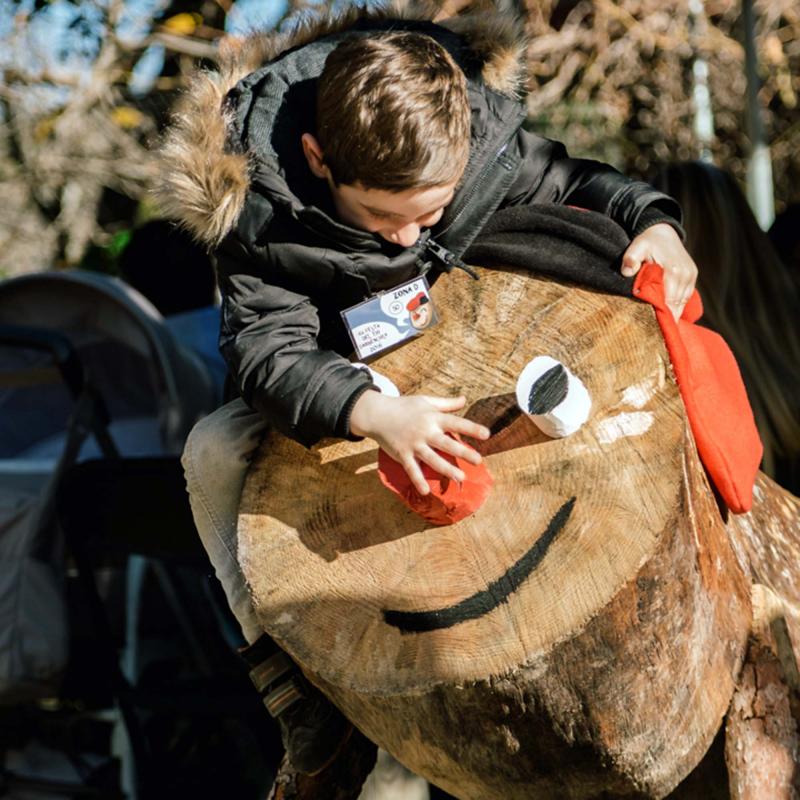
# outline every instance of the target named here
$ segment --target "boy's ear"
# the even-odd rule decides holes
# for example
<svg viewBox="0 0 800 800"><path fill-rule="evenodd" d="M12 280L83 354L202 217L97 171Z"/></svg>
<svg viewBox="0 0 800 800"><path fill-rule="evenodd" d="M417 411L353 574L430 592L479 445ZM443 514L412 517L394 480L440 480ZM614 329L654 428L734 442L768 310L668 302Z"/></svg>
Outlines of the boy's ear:
<svg viewBox="0 0 800 800"><path fill-rule="evenodd" d="M312 172L316 177L328 180L331 175L329 168L324 164L324 155L321 146L315 137L309 133L304 133L301 137L302 146L305 157Z"/></svg>

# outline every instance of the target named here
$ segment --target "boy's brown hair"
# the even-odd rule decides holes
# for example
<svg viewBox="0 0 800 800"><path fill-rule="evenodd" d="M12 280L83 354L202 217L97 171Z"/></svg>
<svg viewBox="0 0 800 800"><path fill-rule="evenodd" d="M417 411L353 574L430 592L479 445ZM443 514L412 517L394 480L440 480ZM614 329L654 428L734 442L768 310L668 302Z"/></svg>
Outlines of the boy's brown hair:
<svg viewBox="0 0 800 800"><path fill-rule="evenodd" d="M317 107L317 136L335 183L389 191L402 191L413 188L427 188L458 181L469 158L470 112L465 75L447 51L431 37L416 33L395 31L379 35L350 37L342 42L329 54L318 84Z"/></svg>

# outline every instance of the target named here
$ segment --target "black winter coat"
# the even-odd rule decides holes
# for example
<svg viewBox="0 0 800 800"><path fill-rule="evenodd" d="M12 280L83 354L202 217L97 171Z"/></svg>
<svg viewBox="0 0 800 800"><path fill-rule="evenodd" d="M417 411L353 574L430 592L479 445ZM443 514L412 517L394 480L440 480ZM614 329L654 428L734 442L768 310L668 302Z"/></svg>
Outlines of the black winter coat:
<svg viewBox="0 0 800 800"><path fill-rule="evenodd" d="M568 204L600 211L617 221L632 237L658 221L679 225L680 211L673 199L598 162L569 158L562 145L522 130L524 107L508 93L517 75L499 77L486 67L519 43L502 37L486 52L486 15L477 23L480 36L467 26L456 32L427 21L365 18L347 19L340 29L323 29L300 47L290 47L236 81L223 72L211 97L223 107L212 120L220 128L211 132L185 117L174 129L165 153L173 161L163 195L169 208L215 248L224 315L219 343L244 400L284 433L308 446L326 436L349 437L349 415L357 398L372 385L368 374L351 366L346 357L353 350L339 311L425 272L431 282L454 265L498 207L542 202ZM336 220L326 184L312 175L300 148L301 133L314 130L314 86L329 51L345 36L390 28L409 28L431 35L447 48L467 75L472 115L470 155L464 178L440 222L409 249L392 245L376 235L352 228ZM234 179L213 174L188 175L189 170L209 163L208 138L221 150L216 169L229 169Z"/></svg>

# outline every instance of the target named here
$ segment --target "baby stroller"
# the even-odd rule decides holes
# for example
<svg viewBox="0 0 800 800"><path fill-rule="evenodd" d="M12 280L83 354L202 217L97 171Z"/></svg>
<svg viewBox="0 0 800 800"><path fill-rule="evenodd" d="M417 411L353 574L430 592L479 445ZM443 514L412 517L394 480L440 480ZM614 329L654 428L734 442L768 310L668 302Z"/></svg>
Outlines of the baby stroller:
<svg viewBox="0 0 800 800"><path fill-rule="evenodd" d="M110 674L115 703L121 711L134 762L146 760L147 748L131 691L141 667L136 641L143 585L155 579L199 663L208 671L212 670L175 581L159 560L129 553L161 556L170 546L156 529L162 522L183 532L196 563L205 557L194 535L177 457L194 422L217 406L218 390L201 360L175 342L153 305L119 280L93 273L74 271L30 274L0 283L0 704L7 709L56 693L72 658L66 598L66 566L78 574L86 592L95 638L105 643L105 672ZM110 533L124 555L122 590L123 659L117 661L114 638L86 549L91 532ZM22 780L7 763L0 767L0 790ZM64 788L69 797L81 795L73 786ZM122 496L125 512L113 517ZM224 603L219 622L226 625ZM227 630L228 641L237 637Z"/></svg>

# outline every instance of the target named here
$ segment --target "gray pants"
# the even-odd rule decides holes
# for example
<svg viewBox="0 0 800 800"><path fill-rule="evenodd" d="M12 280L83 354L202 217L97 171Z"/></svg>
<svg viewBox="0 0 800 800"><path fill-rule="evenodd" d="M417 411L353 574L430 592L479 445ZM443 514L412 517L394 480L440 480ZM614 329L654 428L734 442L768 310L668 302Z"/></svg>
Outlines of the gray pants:
<svg viewBox="0 0 800 800"><path fill-rule="evenodd" d="M262 415L251 410L240 398L223 406L197 423L187 439L182 460L195 525L224 590L231 609L238 621L247 642L252 643L262 634L237 557L237 524L240 501L248 466L266 428L266 423Z"/></svg>

